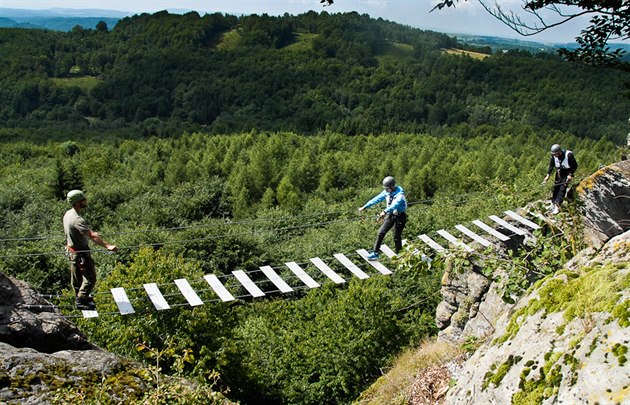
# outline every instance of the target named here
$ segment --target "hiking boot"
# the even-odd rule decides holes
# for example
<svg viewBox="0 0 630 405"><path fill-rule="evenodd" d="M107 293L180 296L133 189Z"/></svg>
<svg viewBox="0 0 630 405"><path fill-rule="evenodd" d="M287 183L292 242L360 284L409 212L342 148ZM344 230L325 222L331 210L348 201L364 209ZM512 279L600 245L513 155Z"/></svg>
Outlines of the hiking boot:
<svg viewBox="0 0 630 405"><path fill-rule="evenodd" d="M560 211L560 207L556 204L555 203L551 212L551 214L556 215L554 214L558 214Z"/></svg>
<svg viewBox="0 0 630 405"><path fill-rule="evenodd" d="M95 310L96 306L94 302L91 298L92 297L89 297L85 298L77 298L76 301L76 308L80 310Z"/></svg>
<svg viewBox="0 0 630 405"><path fill-rule="evenodd" d="M375 261L379 259L379 253L375 252L371 252L367 257L368 260L371 261Z"/></svg>

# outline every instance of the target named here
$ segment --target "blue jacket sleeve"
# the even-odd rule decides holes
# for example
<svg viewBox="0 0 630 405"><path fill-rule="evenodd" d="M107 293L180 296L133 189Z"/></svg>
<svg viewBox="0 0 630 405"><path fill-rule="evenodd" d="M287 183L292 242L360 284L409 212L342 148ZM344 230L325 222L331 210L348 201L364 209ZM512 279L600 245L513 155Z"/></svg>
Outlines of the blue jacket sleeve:
<svg viewBox="0 0 630 405"><path fill-rule="evenodd" d="M384 200L385 200L387 194L386 191L383 191L363 205L363 208L369 208Z"/></svg>

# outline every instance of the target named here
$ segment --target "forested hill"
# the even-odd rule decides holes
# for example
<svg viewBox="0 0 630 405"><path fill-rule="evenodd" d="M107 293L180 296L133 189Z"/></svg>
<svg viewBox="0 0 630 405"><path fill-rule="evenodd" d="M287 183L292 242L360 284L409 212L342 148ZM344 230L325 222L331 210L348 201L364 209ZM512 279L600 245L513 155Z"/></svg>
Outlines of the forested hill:
<svg viewBox="0 0 630 405"><path fill-rule="evenodd" d="M314 13L282 17L179 14L164 12L126 17L113 27L98 23L95 30L76 27L70 32L0 28L0 124L2 133L61 138L84 132L105 130L131 136L171 136L187 132L228 133L254 130L287 131L310 134L327 130L351 135L375 133L433 131L448 127L471 136L484 133L484 124L496 126L512 121L544 130L565 131L583 137L622 140L629 108L628 73L567 63L550 54L533 55L519 50L491 55L450 53L446 50L463 47L446 35L412 28L354 13L342 14Z"/></svg>

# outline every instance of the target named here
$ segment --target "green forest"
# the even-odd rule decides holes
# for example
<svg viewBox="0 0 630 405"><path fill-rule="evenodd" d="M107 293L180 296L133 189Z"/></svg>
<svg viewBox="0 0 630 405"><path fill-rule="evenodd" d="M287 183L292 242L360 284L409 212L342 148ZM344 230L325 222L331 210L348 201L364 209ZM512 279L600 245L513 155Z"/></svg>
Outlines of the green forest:
<svg viewBox="0 0 630 405"><path fill-rule="evenodd" d="M630 78L627 72L566 62L554 55L514 51L490 53L488 49L469 49L444 34L410 28L364 15L316 13L281 17L157 13L127 17L112 28L100 23L93 31L78 26L68 32L0 28L0 271L26 281L46 295L101 348L148 363L139 345L159 352L162 372L206 382L242 404L349 404L385 370L397 353L436 333L434 318L442 274L410 255L382 261L394 274L384 277L359 258L356 249L370 249L377 232L376 209L359 214L356 209L382 190L381 178L392 174L405 189L410 206L405 235L413 251L415 237L549 197L549 186L542 186L552 142L573 150L579 163L578 180L619 159L628 129ZM96 249L98 319L83 319L73 305L61 218L68 207L64 196L76 187L86 192L89 204L84 216L95 230L120 248L115 256ZM283 263L297 261L322 287L282 294L260 273L260 266L270 265L294 287L301 284ZM307 260L318 256L332 266L335 253L344 253L372 277L362 281L336 265L347 283L333 284ZM173 309L156 312L142 287L146 282L159 284ZM172 282L180 277L189 280L205 304L191 309ZM243 269L268 294L252 299L230 274ZM137 312L119 316L109 289L124 286ZM222 303L202 278L209 274L218 276L238 300ZM474 52L469 55L448 53L448 48Z"/></svg>
<svg viewBox="0 0 630 405"><path fill-rule="evenodd" d="M114 131L127 136L176 136L184 131L223 134L252 131L291 131L306 135L326 131L349 135L425 131L444 126L498 124L513 121L545 129L559 129L587 138L618 137L626 132L621 126L627 119L627 72L566 63L548 52L535 55L522 51L498 52L482 60L445 54L446 49L459 47L456 39L437 33L415 29L353 13L343 14L311 13L285 17L253 16L237 17L218 14L200 16L193 12L181 16L164 12L124 18L110 31L105 23L90 31L77 26L70 33L38 30L0 29L0 120L6 128L37 130L45 139L70 133Z"/></svg>

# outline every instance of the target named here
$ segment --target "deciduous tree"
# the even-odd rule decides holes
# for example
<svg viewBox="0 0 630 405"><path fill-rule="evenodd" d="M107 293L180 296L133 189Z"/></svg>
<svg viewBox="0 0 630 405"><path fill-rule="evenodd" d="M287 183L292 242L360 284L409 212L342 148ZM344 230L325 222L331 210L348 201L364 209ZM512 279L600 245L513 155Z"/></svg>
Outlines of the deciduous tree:
<svg viewBox="0 0 630 405"><path fill-rule="evenodd" d="M518 12L504 8L497 1L493 7L485 0L478 0L481 5L492 15L523 36L530 36L566 23L583 16L591 16L589 24L576 39L580 47L576 50L561 49L561 54L571 60L576 60L594 64L607 65L619 65L623 51L619 49L611 50L608 43L613 40L625 40L630 39L630 3L623 0L523 0L522 11ZM441 9L445 7L454 7L461 0L442 0L433 9Z"/></svg>

